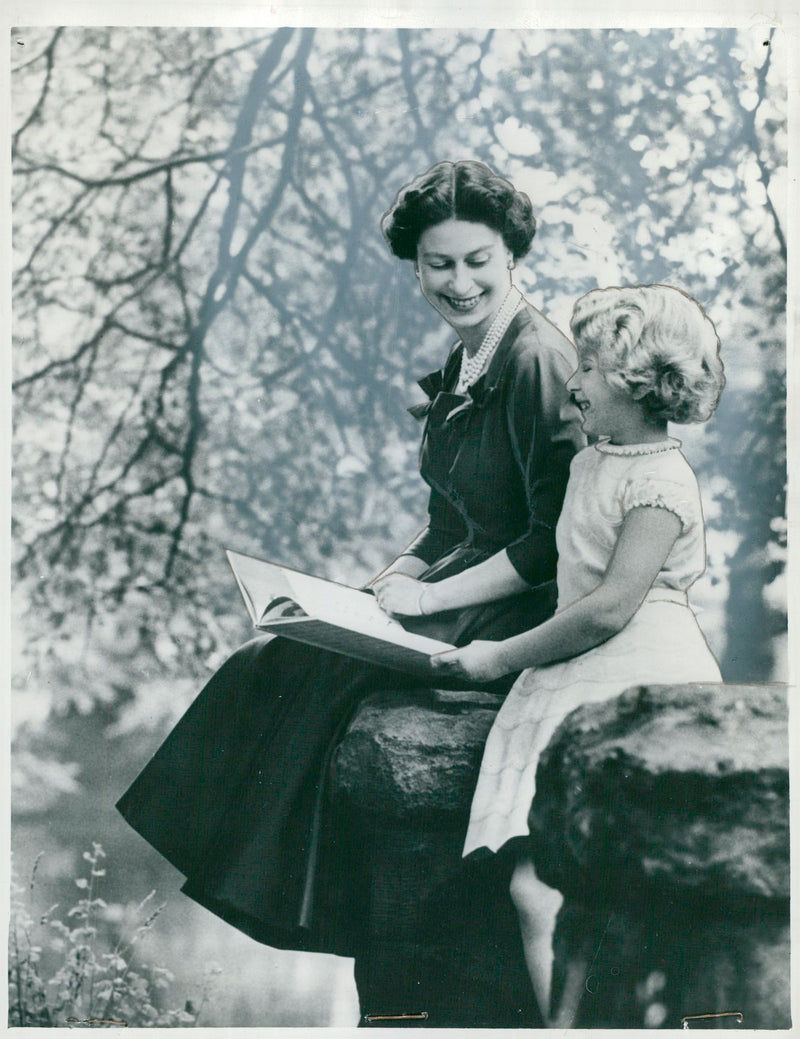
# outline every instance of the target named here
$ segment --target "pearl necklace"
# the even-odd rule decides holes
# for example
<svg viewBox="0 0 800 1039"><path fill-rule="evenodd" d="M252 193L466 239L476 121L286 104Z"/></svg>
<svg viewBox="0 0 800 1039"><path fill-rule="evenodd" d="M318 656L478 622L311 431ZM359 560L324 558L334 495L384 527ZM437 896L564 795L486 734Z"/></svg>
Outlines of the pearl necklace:
<svg viewBox="0 0 800 1039"><path fill-rule="evenodd" d="M516 287L511 286L485 335L479 348L474 355L469 356L465 347L463 347L458 381L455 390L456 394L465 394L467 390L477 379L485 368L487 362L505 333L522 301L522 295Z"/></svg>

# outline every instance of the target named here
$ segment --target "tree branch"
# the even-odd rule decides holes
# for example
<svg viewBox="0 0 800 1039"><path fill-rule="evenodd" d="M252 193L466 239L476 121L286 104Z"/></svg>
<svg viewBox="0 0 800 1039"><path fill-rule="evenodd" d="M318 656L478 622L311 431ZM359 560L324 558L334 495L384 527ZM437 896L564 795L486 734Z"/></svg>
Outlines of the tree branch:
<svg viewBox="0 0 800 1039"><path fill-rule="evenodd" d="M35 105L24 122L12 137L12 156L16 154L20 138L27 128L39 119L50 87L54 63L54 58L56 46L64 28L60 27L55 30L49 43L42 55L37 56L36 60L43 56L46 58L46 68L44 82L39 96Z"/></svg>

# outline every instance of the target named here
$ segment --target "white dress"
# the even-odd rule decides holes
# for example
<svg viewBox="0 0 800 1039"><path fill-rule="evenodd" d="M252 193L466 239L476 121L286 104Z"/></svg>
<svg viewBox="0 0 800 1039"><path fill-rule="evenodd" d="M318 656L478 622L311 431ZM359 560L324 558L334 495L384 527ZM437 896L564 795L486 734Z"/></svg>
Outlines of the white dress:
<svg viewBox="0 0 800 1039"><path fill-rule="evenodd" d="M482 849L496 851L511 838L528 835L527 819L535 789L535 776L540 755L565 715L584 703L605 701L638 684L722 681L719 669L688 603L687 590L705 568L705 546L702 510L696 477L680 450L680 442L672 438L653 444L615 446L606 441L587 448L574 457L562 512L557 528L559 610L586 595L599 585L614 549L625 513L637 506L659 506L676 513L681 522L680 534L643 604L622 631L604 643L570 660L522 672L500 709L488 737L473 801L463 855Z"/></svg>

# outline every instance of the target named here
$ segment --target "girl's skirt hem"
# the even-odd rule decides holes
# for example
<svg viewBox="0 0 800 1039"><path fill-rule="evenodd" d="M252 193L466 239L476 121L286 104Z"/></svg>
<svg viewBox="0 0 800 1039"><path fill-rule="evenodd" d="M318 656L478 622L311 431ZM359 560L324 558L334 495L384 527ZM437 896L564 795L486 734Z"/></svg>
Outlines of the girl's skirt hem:
<svg viewBox="0 0 800 1039"><path fill-rule="evenodd" d="M567 715L582 704L604 702L637 685L722 681L719 669L689 606L669 601L646 601L628 625L610 640L570 660L523 672L504 701L487 738L462 854L465 858L481 851L498 852L507 842L529 835L528 816L536 788L536 773L540 756Z"/></svg>

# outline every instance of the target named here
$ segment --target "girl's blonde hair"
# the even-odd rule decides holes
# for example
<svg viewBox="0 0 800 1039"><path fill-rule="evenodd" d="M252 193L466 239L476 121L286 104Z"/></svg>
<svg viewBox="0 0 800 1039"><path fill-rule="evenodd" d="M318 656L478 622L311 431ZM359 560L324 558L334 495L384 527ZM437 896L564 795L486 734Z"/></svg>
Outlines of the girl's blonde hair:
<svg viewBox="0 0 800 1039"><path fill-rule="evenodd" d="M694 298L675 288L658 284L592 290L576 302L570 324L578 350L596 354L602 372L610 384L631 392L653 418L681 423L701 422L713 415L725 382L719 342L714 325Z"/></svg>

